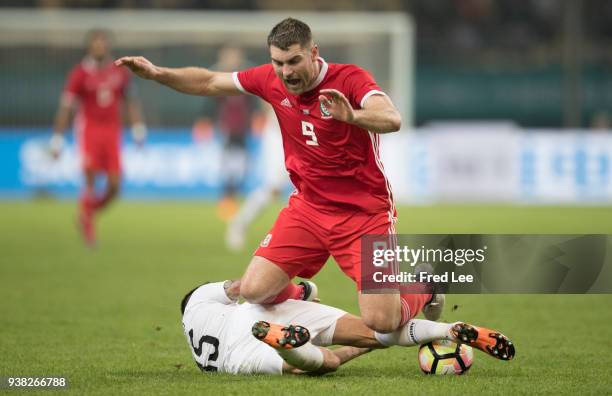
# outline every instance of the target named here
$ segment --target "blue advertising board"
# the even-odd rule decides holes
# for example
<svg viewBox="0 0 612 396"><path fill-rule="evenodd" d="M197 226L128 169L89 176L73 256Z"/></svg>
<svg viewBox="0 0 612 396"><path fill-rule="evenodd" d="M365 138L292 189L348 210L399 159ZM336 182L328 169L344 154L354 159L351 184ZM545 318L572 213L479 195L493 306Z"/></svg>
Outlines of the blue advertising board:
<svg viewBox="0 0 612 396"><path fill-rule="evenodd" d="M125 136L122 147L122 164L123 178L122 195L129 198L215 198L220 194L222 182L222 142L216 137L203 141L194 140L189 130L154 130L149 133L147 143L142 147L138 147ZM58 160L51 157L49 149L50 130L1 130L0 135L0 198L21 198L30 196L47 194L59 197L72 197L76 195L82 183L80 155L75 139L71 137L67 140L67 144ZM243 191L248 191L258 185L261 173L258 166L247 167ZM258 139L251 139L247 146L251 163L258 163L259 147Z"/></svg>

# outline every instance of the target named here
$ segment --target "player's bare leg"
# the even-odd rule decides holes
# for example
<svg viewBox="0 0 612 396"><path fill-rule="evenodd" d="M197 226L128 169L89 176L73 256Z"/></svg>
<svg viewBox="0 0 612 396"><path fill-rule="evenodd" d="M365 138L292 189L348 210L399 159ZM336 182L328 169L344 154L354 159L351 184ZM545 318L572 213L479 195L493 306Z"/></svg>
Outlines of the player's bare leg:
<svg viewBox="0 0 612 396"><path fill-rule="evenodd" d="M411 347L437 340L446 340L466 343L499 359L510 360L514 355L514 347L508 338L495 331L474 326L462 322L450 323L441 323L429 320L413 319L396 331L385 334L374 332L363 323L360 318L350 314L346 314L337 320L331 344L346 346L332 351L322 347L317 347L310 342L310 332L302 326L277 324L261 321L254 324L252 330L254 337L274 348L284 361L283 372L294 373L323 373L334 371L342 364L371 350L393 346Z"/></svg>
<svg viewBox="0 0 612 396"><path fill-rule="evenodd" d="M308 373L313 374L323 374L335 371L342 365L350 361L371 351L371 348L361 348L348 346L344 346L333 350L321 347L318 347L323 356L323 363L318 369L310 370L301 369L293 366L285 361L283 364L283 373L300 374Z"/></svg>
<svg viewBox="0 0 612 396"><path fill-rule="evenodd" d="M302 282L298 285L291 283L291 280L285 271L271 261L260 256L253 256L250 263L241 279L240 294L244 299L253 304L278 304L288 299L312 301L316 299L317 295L316 285L311 282Z"/></svg>
<svg viewBox="0 0 612 396"><path fill-rule="evenodd" d="M304 281L297 284L291 282L295 269L298 264L278 264L261 256L257 255L260 251L257 251L251 260L242 278L241 295L244 299L250 303L257 304L279 304L289 299L309 301L318 301L317 294L318 292L316 284L310 281Z"/></svg>
<svg viewBox="0 0 612 396"><path fill-rule="evenodd" d="M407 347L419 345L438 340L447 340L466 344L482 351L495 358L502 360L512 360L515 354L515 346L510 339L498 331L478 326L471 325L463 322L445 323L420 319L412 319L403 326L391 333L382 333L374 332L363 323L359 317L348 314L339 319L336 323L332 344L347 345L369 348L382 348L392 346L402 346Z"/></svg>
<svg viewBox="0 0 612 396"><path fill-rule="evenodd" d="M108 173L107 176L107 180L106 189L102 196L96 199L95 205L95 209L98 210L102 209L109 205L119 194L120 190L121 178L120 174L116 173Z"/></svg>
<svg viewBox="0 0 612 396"><path fill-rule="evenodd" d="M85 185L79 200L79 206L78 223L82 237L86 244L91 247L95 245L95 239L94 217L95 191L94 192L95 184L95 171L91 169L87 169L84 173L85 179Z"/></svg>
<svg viewBox="0 0 612 396"><path fill-rule="evenodd" d="M105 191L102 196L97 196L95 192L95 185L96 171L88 168L85 172L85 186L80 198L79 207L79 225L83 238L88 246L94 246L96 242L95 223L95 215L97 211L104 208L116 198L119 192L121 179L119 173L109 173L107 176L107 183Z"/></svg>
<svg viewBox="0 0 612 396"><path fill-rule="evenodd" d="M405 325L391 333L383 333L375 332L366 326L359 317L350 314L346 314L337 320L331 344L369 348L372 349L384 348L392 346L399 346L410 347L437 340L443 340L458 341L453 334L452 329L454 324L450 323L439 323L434 321L417 319L412 319Z"/></svg>
<svg viewBox="0 0 612 396"><path fill-rule="evenodd" d="M297 325L289 325L287 326L263 321L259 321L253 325L252 330L253 335L258 339L277 349L288 349L297 348L308 342L310 338L310 333L305 327ZM360 318L351 314L345 314L336 321L334 332L331 342L332 345L341 345L373 349L386 347L377 340L374 332L366 326Z"/></svg>
<svg viewBox="0 0 612 396"><path fill-rule="evenodd" d="M375 337L375 332L364 324L361 318L351 314L346 314L337 320L332 341L332 345L343 345L364 348L385 348L386 346L381 344Z"/></svg>
<svg viewBox="0 0 612 396"><path fill-rule="evenodd" d="M284 371L292 373L322 373L334 371L342 364L373 349L385 348L391 346L411 347L438 340L446 340L465 343L483 351L496 358L503 360L511 360L514 355L514 346L510 340L496 331L470 325L462 322L450 323L441 323L429 320L413 319L396 331L385 334L374 332L363 323L360 318L350 314L346 314L337 320L331 344L346 346L333 351L321 347L317 348L310 343L310 335L307 329L298 325L284 325L257 321L252 330L255 337L273 347L285 361Z"/></svg>
<svg viewBox="0 0 612 396"><path fill-rule="evenodd" d="M366 326L375 331L383 333L389 333L397 329L400 325L402 318L402 306L399 294L367 294L359 293L359 305L362 319Z"/></svg>
<svg viewBox="0 0 612 396"><path fill-rule="evenodd" d="M459 343L464 343L482 351L495 358L502 360L512 360L515 354L515 347L510 339L498 331L461 322L446 323L420 319L413 319L392 333L377 333L369 334L367 329L361 329L357 318L348 315L337 321L333 343L346 345L365 346L372 348L380 348L377 344L384 346L402 346L407 347L424 344L438 340L447 340Z"/></svg>
<svg viewBox="0 0 612 396"><path fill-rule="evenodd" d="M271 261L260 256L253 256L250 263L241 279L240 290L240 294L244 299L253 304L279 304L287 299L312 301L317 298L317 289L315 284L311 282L302 282L298 285L292 282L288 275L278 266Z"/></svg>
<svg viewBox="0 0 612 396"><path fill-rule="evenodd" d="M279 303L289 298L298 299L302 299L304 292L304 287L292 284L288 275L279 267L271 261L260 256L254 256L241 279L241 294L244 299L251 303L258 303L263 304L270 303L274 304Z"/></svg>
<svg viewBox="0 0 612 396"><path fill-rule="evenodd" d="M241 279L241 294L244 299L251 303L262 303L277 295L290 284L290 277L280 268L275 264L269 260L259 256L254 256L248 266L244 274Z"/></svg>
<svg viewBox="0 0 612 396"><path fill-rule="evenodd" d="M283 371L295 374L308 372L321 374L334 371L343 364L370 351L372 349L347 346L332 351L325 348L315 346L310 342L310 332L302 326L296 325L283 326L283 325L261 321L253 324L252 333L256 338L274 348L284 360Z"/></svg>

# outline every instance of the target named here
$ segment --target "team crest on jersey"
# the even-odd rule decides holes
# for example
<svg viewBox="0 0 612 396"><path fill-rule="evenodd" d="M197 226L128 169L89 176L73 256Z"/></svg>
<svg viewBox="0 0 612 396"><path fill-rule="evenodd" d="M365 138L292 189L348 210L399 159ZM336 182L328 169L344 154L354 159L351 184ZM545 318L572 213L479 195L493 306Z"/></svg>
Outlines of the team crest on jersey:
<svg viewBox="0 0 612 396"><path fill-rule="evenodd" d="M269 244L272 238L272 234L267 234L265 238L264 238L260 244L261 247L267 247Z"/></svg>
<svg viewBox="0 0 612 396"><path fill-rule="evenodd" d="M328 119L332 117L330 112L325 105L321 102L320 101L320 106L321 118L326 119Z"/></svg>

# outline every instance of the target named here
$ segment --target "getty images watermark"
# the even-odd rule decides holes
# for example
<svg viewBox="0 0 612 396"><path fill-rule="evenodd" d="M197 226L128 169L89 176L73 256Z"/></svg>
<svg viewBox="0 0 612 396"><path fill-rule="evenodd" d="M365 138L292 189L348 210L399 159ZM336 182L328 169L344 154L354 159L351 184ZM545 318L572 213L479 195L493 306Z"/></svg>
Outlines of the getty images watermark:
<svg viewBox="0 0 612 396"><path fill-rule="evenodd" d="M361 273L362 293L400 292L405 293L419 293L430 292L434 286L437 291L455 293L612 293L612 266L606 254L612 238L607 235L493 235L471 234L449 235L445 234L413 235L365 235L361 241Z"/></svg>
<svg viewBox="0 0 612 396"><path fill-rule="evenodd" d="M401 268L405 263L412 271L399 271L395 273L385 273L381 271L375 271L372 275L374 281L378 283L389 282L447 282L458 283L475 281L473 275L458 275L453 271L436 274L426 270L423 264L436 263L451 263L459 267L467 264L484 262L487 246L477 249L427 248L423 245L417 248L413 248L406 245L401 246L396 244L390 247L386 247L379 243L372 253L372 263L374 267L379 269L392 267Z"/></svg>

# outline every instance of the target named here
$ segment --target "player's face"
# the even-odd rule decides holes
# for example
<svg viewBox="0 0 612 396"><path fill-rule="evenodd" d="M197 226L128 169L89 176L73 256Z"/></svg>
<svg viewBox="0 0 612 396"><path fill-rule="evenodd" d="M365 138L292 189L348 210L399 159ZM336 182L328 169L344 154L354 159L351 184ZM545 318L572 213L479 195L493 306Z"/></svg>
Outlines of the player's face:
<svg viewBox="0 0 612 396"><path fill-rule="evenodd" d="M310 45L302 48L299 44L295 44L284 50L274 46L270 46L270 50L273 66L276 74L281 80L289 92L295 95L299 95L307 91L311 86L317 76L318 70L318 65L317 61L318 51L316 45Z"/></svg>
<svg viewBox="0 0 612 396"><path fill-rule="evenodd" d="M110 55L110 44L106 36L101 34L93 36L89 44L89 54L95 59L99 61L103 60Z"/></svg>

